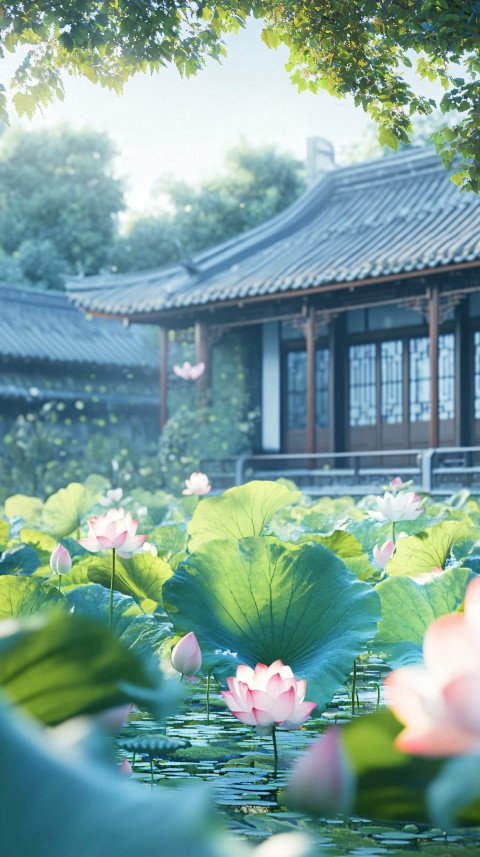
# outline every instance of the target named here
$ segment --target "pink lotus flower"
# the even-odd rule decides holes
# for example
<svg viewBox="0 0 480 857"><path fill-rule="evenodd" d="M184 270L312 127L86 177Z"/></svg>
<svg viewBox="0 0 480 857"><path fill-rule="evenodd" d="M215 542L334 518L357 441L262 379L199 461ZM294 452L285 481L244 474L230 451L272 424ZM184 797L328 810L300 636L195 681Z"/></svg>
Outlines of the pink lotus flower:
<svg viewBox="0 0 480 857"><path fill-rule="evenodd" d="M208 477L205 473L195 472L191 474L190 478L185 480L186 488L182 491L183 495L196 495L201 496L210 492L211 488Z"/></svg>
<svg viewBox="0 0 480 857"><path fill-rule="evenodd" d="M119 766L119 769L122 774L126 776L131 776L133 772L132 766L131 765L129 761L125 758L124 758Z"/></svg>
<svg viewBox="0 0 480 857"><path fill-rule="evenodd" d="M92 553L96 553L103 549L115 550L118 555L127 559L134 553L139 550L147 539L147 535L137 535L136 532L138 524L138 520L133 520L130 512L124 513L123 508L118 509L111 509L106 513L100 516L95 516L87 521L89 529L87 537L78 540L79 544Z"/></svg>
<svg viewBox="0 0 480 857"><path fill-rule="evenodd" d="M409 753L428 756L448 756L480 751L480 578L476 577L468 586L464 606L464 613L455 613L440 617L430 625L424 637L423 650L424 661L423 665L400 668L391 673L385 682L387 702L396 716L406 727L397 738L396 743L401 750Z"/></svg>
<svg viewBox="0 0 480 857"><path fill-rule="evenodd" d="M392 540L388 540L380 547L376 544L373 549L373 557L375 562L378 567L384 569L388 562L392 557L394 553L395 549L395 542Z"/></svg>
<svg viewBox="0 0 480 857"><path fill-rule="evenodd" d="M192 366L189 361L185 361L183 366L175 365L173 367L174 374L185 380L190 380L195 381L205 372L205 363L201 362Z"/></svg>
<svg viewBox="0 0 480 857"><path fill-rule="evenodd" d="M253 669L245 665L240 665L237 669L236 676L226 679L230 691L221 691L226 703L232 714L244 724L255 726L259 734L269 734L274 726L282 726L287 729L298 729L310 715L316 704L304 701L306 690L306 680L296 680L290 667L283 664L281 660L277 660L268 667L260 663Z"/></svg>
<svg viewBox="0 0 480 857"><path fill-rule="evenodd" d="M334 726L314 742L295 765L286 794L287 805L317 815L327 815L339 813L347 814L352 805L355 785L355 777L346 752L342 743L340 727Z"/></svg>
<svg viewBox="0 0 480 857"><path fill-rule="evenodd" d="M69 573L72 567L72 559L67 549L63 545L59 543L50 556L50 564L51 570L59 575L64 575Z"/></svg>
<svg viewBox="0 0 480 857"><path fill-rule="evenodd" d="M194 633L190 632L179 641L172 650L171 657L172 665L176 671L185 676L193 676L200 670L202 663L202 658L201 651Z"/></svg>
<svg viewBox="0 0 480 857"><path fill-rule="evenodd" d="M380 522L395 522L407 520L414 520L423 512L423 508L420 506L421 498L413 492L406 492L404 491L398 494L393 494L386 491L383 497L379 496L376 497L377 510L370 510L367 514L373 519Z"/></svg>

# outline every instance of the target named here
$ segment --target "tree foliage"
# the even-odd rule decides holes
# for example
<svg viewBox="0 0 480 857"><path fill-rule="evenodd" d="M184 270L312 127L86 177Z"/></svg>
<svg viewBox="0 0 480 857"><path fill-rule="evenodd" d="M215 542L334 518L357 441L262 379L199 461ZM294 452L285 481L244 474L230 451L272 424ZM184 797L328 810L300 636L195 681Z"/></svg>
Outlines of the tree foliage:
<svg viewBox="0 0 480 857"><path fill-rule="evenodd" d="M228 151L224 170L195 188L182 181L162 180L157 188L168 200L168 209L151 216L143 216L132 219L127 227L126 234L119 237L112 252L112 260L115 270L128 271L157 267L176 260L184 250L190 253L206 249L256 226L281 212L297 198L305 186L303 165L288 154L279 153L274 147L253 148L245 142Z"/></svg>
<svg viewBox="0 0 480 857"><path fill-rule="evenodd" d="M106 135L93 131L80 131L61 128L56 130L27 132L9 130L2 138L0 145L0 279L49 288L63 288L63 276L68 273L96 273L106 264L116 227L115 214L124 207L122 185L113 175L114 148Z"/></svg>
<svg viewBox="0 0 480 857"><path fill-rule="evenodd" d="M287 67L299 90L323 88L336 97L353 96L355 103L363 107L379 126L379 143L396 149L400 142L409 142L412 115L428 115L436 105L435 99L423 96L410 81L407 69L413 65L421 78L440 82L445 91L438 103L442 112L459 111L461 120L436 135L436 146L446 167L453 167L456 155L461 155L453 179L461 188L479 190L480 158L480 135L477 118L480 106L480 0L386 0L380 3L369 0L275 0L230 0L179 0L175 4L153 0L130 0L86 2L24 0L20 3L5 1L0 9L0 56L25 44L30 50L8 84L18 113L31 115L37 107L63 95L61 70L83 74L92 80L120 92L123 83L136 71L155 71L172 62L184 76L196 73L210 56L219 59L224 53L223 35L244 26L250 14L265 21L262 38L271 49L286 45L291 53ZM7 117L7 88L0 87L0 119Z"/></svg>

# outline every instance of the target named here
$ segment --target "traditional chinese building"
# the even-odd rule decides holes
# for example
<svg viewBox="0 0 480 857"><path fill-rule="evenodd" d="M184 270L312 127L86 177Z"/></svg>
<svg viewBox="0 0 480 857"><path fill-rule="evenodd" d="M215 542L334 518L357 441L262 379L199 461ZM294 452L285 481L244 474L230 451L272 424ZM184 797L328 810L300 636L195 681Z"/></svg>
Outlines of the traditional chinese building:
<svg viewBox="0 0 480 857"><path fill-rule="evenodd" d="M11 287L0 284L0 417L5 428L20 414L37 411L46 402L62 403L65 413L71 411L88 416L104 417L114 413L118 419L138 421L139 426L153 433L157 429L159 416L158 373L158 351L148 345L142 330L126 330L120 322L113 324L100 319L88 318L71 304L66 295L61 293ZM142 417L138 415L141 407Z"/></svg>
<svg viewBox="0 0 480 857"><path fill-rule="evenodd" d="M480 444L480 199L476 195L459 193L431 149L411 149L391 157L336 169L328 146L320 144L323 173L293 206L266 224L171 268L71 281L68 294L76 306L91 314L135 324L154 324L160 327L162 420L167 417L167 367L168 331L194 327L198 360L210 363L211 350L228 333L240 330L249 347L251 388L258 391L261 416L260 451L297 453L416 449ZM202 382L208 385L208 371Z"/></svg>

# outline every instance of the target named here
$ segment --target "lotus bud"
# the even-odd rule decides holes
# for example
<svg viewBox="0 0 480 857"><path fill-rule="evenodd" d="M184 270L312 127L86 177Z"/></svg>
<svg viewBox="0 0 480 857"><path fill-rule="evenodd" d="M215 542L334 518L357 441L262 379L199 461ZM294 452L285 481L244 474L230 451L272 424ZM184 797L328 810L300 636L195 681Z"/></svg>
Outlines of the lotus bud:
<svg viewBox="0 0 480 857"><path fill-rule="evenodd" d="M127 776L131 776L133 772L132 766L126 758L124 758L119 766L120 771L123 775Z"/></svg>
<svg viewBox="0 0 480 857"><path fill-rule="evenodd" d="M72 559L67 549L63 545L59 543L50 556L50 564L51 570L59 575L64 575L70 572L72 565Z"/></svg>
<svg viewBox="0 0 480 857"><path fill-rule="evenodd" d="M193 676L200 670L202 663L202 658L201 651L194 633L190 632L179 641L172 650L171 657L172 664L175 670L181 674L187 676Z"/></svg>
<svg viewBox="0 0 480 857"><path fill-rule="evenodd" d="M339 813L348 814L353 804L355 781L350 762L342 743L340 727L331 727L325 734L315 741L297 763L293 771L286 795L289 806L301 809L314 815L333 815Z"/></svg>
<svg viewBox="0 0 480 857"><path fill-rule="evenodd" d="M391 540L386 542L381 546L375 545L373 549L373 557L375 562L378 567L384 569L389 561L392 557L395 550L395 542Z"/></svg>
<svg viewBox="0 0 480 857"><path fill-rule="evenodd" d="M115 735L123 728L128 721L132 708L132 704L127 704L115 707L102 712L96 716L96 720L102 728L109 733Z"/></svg>

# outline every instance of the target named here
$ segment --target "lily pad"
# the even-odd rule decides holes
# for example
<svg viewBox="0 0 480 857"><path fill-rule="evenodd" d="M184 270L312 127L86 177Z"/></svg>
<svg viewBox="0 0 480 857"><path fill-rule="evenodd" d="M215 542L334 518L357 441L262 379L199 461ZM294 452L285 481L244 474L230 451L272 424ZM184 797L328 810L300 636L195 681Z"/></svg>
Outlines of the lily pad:
<svg viewBox="0 0 480 857"><path fill-rule="evenodd" d="M349 674L354 659L360 655L375 634L380 615L380 604L377 594L369 585L359 581L331 551L319 544L286 545L271 536L233 540L208 542L181 564L164 587L165 606L177 632L184 633L193 630L207 647L235 652L240 662L253 666L260 662L269 664L279 658L297 674L310 679L308 698L318 703L320 711Z"/></svg>
<svg viewBox="0 0 480 857"><path fill-rule="evenodd" d="M300 491L293 491L279 483L267 481L253 481L244 485L230 489L218 496L205 498L199 503L188 526L189 548L191 553L201 545L209 540L228 538L239 539L251 536L259 536L278 510L299 500L301 496Z"/></svg>
<svg viewBox="0 0 480 857"><path fill-rule="evenodd" d="M172 738L165 735L156 735L151 733L147 735L139 735L129 738L118 738L116 741L117 746L124 751L141 754L140 753L148 755L153 758L160 758L169 756L177 750L184 749L190 747L191 743L187 740Z"/></svg>
<svg viewBox="0 0 480 857"><path fill-rule="evenodd" d="M108 480L98 476L91 476L83 483L71 483L48 498L43 507L42 518L43 524L46 530L57 539L67 536L74 535L78 533L86 515L101 495L108 485Z"/></svg>

